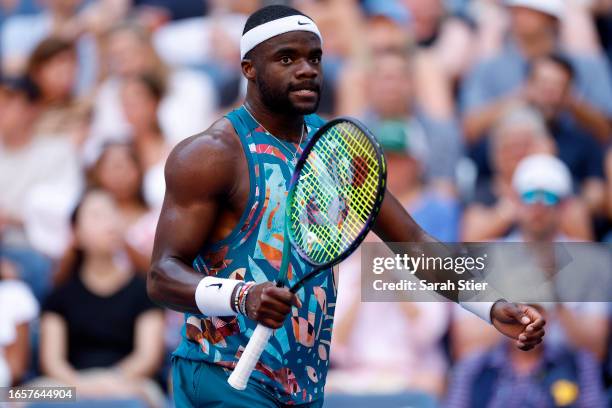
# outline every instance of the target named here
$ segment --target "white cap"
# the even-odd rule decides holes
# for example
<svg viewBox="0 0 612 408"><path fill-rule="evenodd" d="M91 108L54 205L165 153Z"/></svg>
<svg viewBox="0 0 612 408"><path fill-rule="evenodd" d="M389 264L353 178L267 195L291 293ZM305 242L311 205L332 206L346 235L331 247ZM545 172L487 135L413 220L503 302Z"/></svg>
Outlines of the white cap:
<svg viewBox="0 0 612 408"><path fill-rule="evenodd" d="M563 0L506 0L506 5L510 7L522 7L527 8L549 15L558 19L562 19L564 12L565 6Z"/></svg>
<svg viewBox="0 0 612 408"><path fill-rule="evenodd" d="M556 157L545 154L536 154L528 157L522 160L518 165L513 176L513 188L520 194L536 190L543 190L553 193L561 198L568 196L572 190L572 181L570 173L566 165Z"/></svg>

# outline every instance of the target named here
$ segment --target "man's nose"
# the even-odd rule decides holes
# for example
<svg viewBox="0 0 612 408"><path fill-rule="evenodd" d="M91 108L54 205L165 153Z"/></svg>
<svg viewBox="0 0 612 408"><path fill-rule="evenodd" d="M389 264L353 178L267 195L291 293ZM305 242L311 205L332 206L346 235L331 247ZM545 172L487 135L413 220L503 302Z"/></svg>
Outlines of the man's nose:
<svg viewBox="0 0 612 408"><path fill-rule="evenodd" d="M300 61L298 68L296 72L296 77L301 78L305 77L310 78L316 78L319 74L318 68L313 65L309 60L304 59Z"/></svg>

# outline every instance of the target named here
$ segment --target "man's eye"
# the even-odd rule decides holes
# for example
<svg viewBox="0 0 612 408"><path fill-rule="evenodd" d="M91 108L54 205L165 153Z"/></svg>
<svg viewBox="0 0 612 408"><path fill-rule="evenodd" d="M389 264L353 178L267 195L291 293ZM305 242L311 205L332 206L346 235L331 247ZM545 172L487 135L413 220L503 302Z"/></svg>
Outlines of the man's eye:
<svg viewBox="0 0 612 408"><path fill-rule="evenodd" d="M291 63L291 58L286 56L284 57L282 57L280 61L281 61L282 64L287 65Z"/></svg>
<svg viewBox="0 0 612 408"><path fill-rule="evenodd" d="M311 58L311 63L318 65L321 61L321 57L313 57L315 58Z"/></svg>

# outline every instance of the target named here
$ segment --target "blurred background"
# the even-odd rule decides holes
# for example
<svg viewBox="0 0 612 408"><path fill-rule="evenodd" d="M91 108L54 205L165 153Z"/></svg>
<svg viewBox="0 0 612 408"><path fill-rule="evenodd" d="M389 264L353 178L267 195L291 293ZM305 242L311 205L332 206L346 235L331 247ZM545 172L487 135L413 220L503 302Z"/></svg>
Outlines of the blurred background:
<svg viewBox="0 0 612 408"><path fill-rule="evenodd" d="M0 385L77 385L79 397L91 399L87 406L171 407L170 354L179 342L183 315L159 309L147 299L144 283L164 190L163 167L168 153L181 139L206 129L216 118L241 104L246 87L240 71L239 41L247 16L263 5L287 3L315 19L323 34L325 84L320 109L322 116L354 115L366 123L383 144L389 165L389 188L429 233L445 242L510 241L612 241L612 0L297 0L293 1L219 0L0 0ZM559 303L542 309L549 321L544 345L529 353L518 352L488 325L449 303L360 303L359 258L357 254L340 266L342 271L326 394L327 406L377 407L495 407L612 406L610 308L606 303ZM602 282L591 282L595 291Z"/></svg>

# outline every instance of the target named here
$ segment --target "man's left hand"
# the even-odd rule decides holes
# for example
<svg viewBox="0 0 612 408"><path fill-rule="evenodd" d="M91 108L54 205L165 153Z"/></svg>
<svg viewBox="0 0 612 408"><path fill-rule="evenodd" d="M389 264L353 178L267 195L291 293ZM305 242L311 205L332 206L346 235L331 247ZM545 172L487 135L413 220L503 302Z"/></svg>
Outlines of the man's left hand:
<svg viewBox="0 0 612 408"><path fill-rule="evenodd" d="M517 303L511 303L500 301L495 303L491 311L491 317L493 325L503 334L511 338L516 340L516 346L520 349L525 351L533 349L536 345L542 342L544 334L545 319L535 307Z"/></svg>

